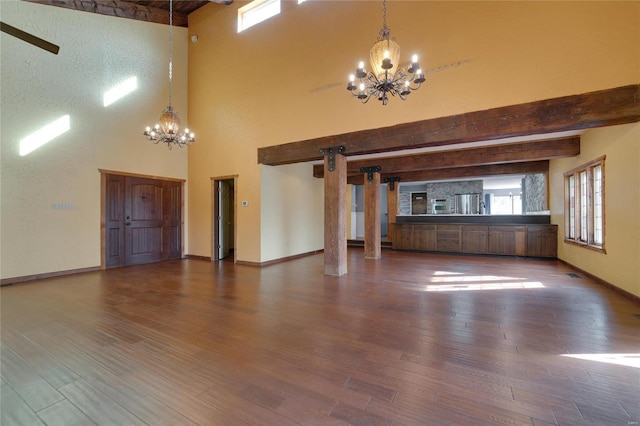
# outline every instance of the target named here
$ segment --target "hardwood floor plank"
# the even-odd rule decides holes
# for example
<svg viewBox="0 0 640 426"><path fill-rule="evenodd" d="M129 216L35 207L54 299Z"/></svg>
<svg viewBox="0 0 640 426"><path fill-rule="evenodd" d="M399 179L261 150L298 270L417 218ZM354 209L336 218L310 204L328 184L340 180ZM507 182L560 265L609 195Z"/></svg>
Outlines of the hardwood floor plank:
<svg viewBox="0 0 640 426"><path fill-rule="evenodd" d="M67 366L61 366L43 372L41 374L44 379L51 384L54 388L58 389L66 385L74 382L80 379L80 376Z"/></svg>
<svg viewBox="0 0 640 426"><path fill-rule="evenodd" d="M7 384L3 384L0 390L0 404L2 408L0 411L0 424L5 425L25 425L34 426L45 425L36 414L16 392Z"/></svg>
<svg viewBox="0 0 640 426"><path fill-rule="evenodd" d="M339 403L330 414L331 417L344 421L349 424L355 426L387 426L390 422L389 420L379 415L344 404Z"/></svg>
<svg viewBox="0 0 640 426"><path fill-rule="evenodd" d="M363 260L361 249L349 249L348 274L339 277L325 276L322 253L261 268L196 260L184 260L112 269L7 286L0 289L1 341L2 424L128 424L314 425L377 424L410 425L595 425L631 424L640 418L640 368L615 364L615 354L635 354L640 346L638 304L586 277L569 278L570 266L551 260L440 255L386 251L380 260ZM486 284L539 283L535 288L503 288ZM600 359L577 359L580 354L602 354Z"/></svg>
<svg viewBox="0 0 640 426"><path fill-rule="evenodd" d="M146 424L130 412L84 380L78 380L59 389L67 399L77 407L88 417L97 424L114 425L144 425Z"/></svg>
<svg viewBox="0 0 640 426"><path fill-rule="evenodd" d="M9 386L30 406L32 410L37 411L64 399L62 395L45 380L32 369L31 366L10 350L3 346L1 350L1 371L4 379Z"/></svg>
<svg viewBox="0 0 640 426"><path fill-rule="evenodd" d="M166 406L164 403L148 395L142 394L134 387L128 384L125 378L121 378L105 371L100 376L100 380L91 380L90 385L105 395L146 423L150 425L162 425L171 426L186 425L190 426L195 424L195 423Z"/></svg>
<svg viewBox="0 0 640 426"><path fill-rule="evenodd" d="M523 415L507 410L502 409L497 407L484 404L472 399L465 398L447 393L442 393L438 395L437 402L456 411L462 412L472 418L477 418L502 424L529 426L533 423L531 417Z"/></svg>
<svg viewBox="0 0 640 426"><path fill-rule="evenodd" d="M37 413L39 418L47 424L47 426L92 426L97 424L93 421L67 400L64 400L41 410Z"/></svg>

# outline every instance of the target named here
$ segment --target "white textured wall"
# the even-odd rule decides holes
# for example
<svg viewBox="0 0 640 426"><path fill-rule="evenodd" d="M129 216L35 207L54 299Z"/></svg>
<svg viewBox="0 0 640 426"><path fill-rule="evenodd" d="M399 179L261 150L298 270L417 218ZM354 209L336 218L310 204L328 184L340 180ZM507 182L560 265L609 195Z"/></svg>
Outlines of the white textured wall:
<svg viewBox="0 0 640 426"><path fill-rule="evenodd" d="M311 163L301 163L283 166L261 166L261 234L262 262L323 249L324 245L324 179L313 178L313 171Z"/></svg>
<svg viewBox="0 0 640 426"><path fill-rule="evenodd" d="M0 16L2 21L61 46L59 55L53 55L3 33L1 37L1 98L0 263L0 277L7 278L100 266L100 169L183 179L187 179L187 155L185 150L172 150L146 142L142 133L143 127L154 124L168 100L168 26L18 1L0 1ZM174 27L174 65L173 104L185 123L187 116L187 29ZM18 150L19 140L43 125L65 114L70 115L71 130L28 155L21 157ZM103 107L103 92L133 75L137 77L138 88L131 94L108 107ZM53 209L53 203L71 204L73 209Z"/></svg>

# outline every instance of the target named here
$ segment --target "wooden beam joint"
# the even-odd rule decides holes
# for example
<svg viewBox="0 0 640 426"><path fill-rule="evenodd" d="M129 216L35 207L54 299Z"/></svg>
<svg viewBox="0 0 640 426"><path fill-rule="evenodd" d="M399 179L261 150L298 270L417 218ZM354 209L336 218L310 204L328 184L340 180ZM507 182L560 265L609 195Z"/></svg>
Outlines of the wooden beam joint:
<svg viewBox="0 0 640 426"><path fill-rule="evenodd" d="M335 169L335 154L341 154L345 152L345 146L333 146L331 147L323 148L319 150L321 155L328 157L328 171L332 173Z"/></svg>
<svg viewBox="0 0 640 426"><path fill-rule="evenodd" d="M380 166L372 166L370 167L361 167L360 169L361 173L366 173L367 175L367 181L370 183L374 182L373 181L373 173L382 171Z"/></svg>
<svg viewBox="0 0 640 426"><path fill-rule="evenodd" d="M386 177L384 178L384 182L389 184L389 187L390 191L394 191L395 189L395 182L397 182L401 181L401 177L396 177Z"/></svg>

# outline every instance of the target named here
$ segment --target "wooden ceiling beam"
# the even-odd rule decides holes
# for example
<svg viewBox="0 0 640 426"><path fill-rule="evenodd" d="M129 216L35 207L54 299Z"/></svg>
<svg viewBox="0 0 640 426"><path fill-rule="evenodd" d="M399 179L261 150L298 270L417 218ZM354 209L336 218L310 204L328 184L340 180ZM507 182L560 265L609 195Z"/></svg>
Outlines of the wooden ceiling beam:
<svg viewBox="0 0 640 426"><path fill-rule="evenodd" d="M258 148L258 164L277 165L321 160L320 149L330 146L344 146L346 156L367 154L454 144L577 130L636 122L640 121L640 84L627 86L503 107L451 116L431 119L381 128L323 137L267 147Z"/></svg>
<svg viewBox="0 0 640 426"><path fill-rule="evenodd" d="M453 150L430 152L419 154L349 161L347 165L347 177L360 175L362 167L380 166L383 174L396 174L405 172L466 167L506 163L527 162L574 156L580 154L580 136L573 137L497 145L482 147ZM324 168L322 164L313 166L314 177L324 177Z"/></svg>
<svg viewBox="0 0 640 426"><path fill-rule="evenodd" d="M170 11L159 8L139 5L125 1L111 0L22 0L28 2L66 8L81 11L95 13L103 15L132 19L169 25ZM174 10L173 15L173 25L180 27L188 27L188 15Z"/></svg>
<svg viewBox="0 0 640 426"><path fill-rule="evenodd" d="M467 178L480 178L488 176L543 173L547 173L549 169L549 160L531 162L499 164L442 169L424 170L410 172L392 173L381 173L381 177L382 183L387 178L400 177L400 183ZM347 177L347 184L361 185L364 184L364 174L360 174Z"/></svg>

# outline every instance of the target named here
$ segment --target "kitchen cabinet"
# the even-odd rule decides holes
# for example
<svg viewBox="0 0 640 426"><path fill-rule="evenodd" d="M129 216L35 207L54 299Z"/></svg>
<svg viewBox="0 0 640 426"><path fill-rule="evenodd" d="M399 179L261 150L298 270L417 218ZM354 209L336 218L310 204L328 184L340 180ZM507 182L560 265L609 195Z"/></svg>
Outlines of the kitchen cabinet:
<svg viewBox="0 0 640 426"><path fill-rule="evenodd" d="M512 256L523 256L553 258L557 258L557 225L515 225L511 224L497 225L482 225L462 224L458 225L428 224L394 224L394 230L393 249L406 250L474 254L488 254Z"/></svg>
<svg viewBox="0 0 640 426"><path fill-rule="evenodd" d="M505 225L503 226L493 226L489 227L488 253L493 254L517 256L526 256L526 226L521 226Z"/></svg>
<svg viewBox="0 0 640 426"><path fill-rule="evenodd" d="M526 255L532 257L538 257L557 258L557 225L531 225L527 227L527 250Z"/></svg>
<svg viewBox="0 0 640 426"><path fill-rule="evenodd" d="M462 227L462 253L480 254L484 254L488 253L488 245L489 235L487 226L475 226L471 225Z"/></svg>
<svg viewBox="0 0 640 426"><path fill-rule="evenodd" d="M436 242L437 251L448 252L461 252L461 225L437 225Z"/></svg>
<svg viewBox="0 0 640 426"><path fill-rule="evenodd" d="M432 251L437 250L437 234L436 225L413 225L413 250L423 250Z"/></svg>

